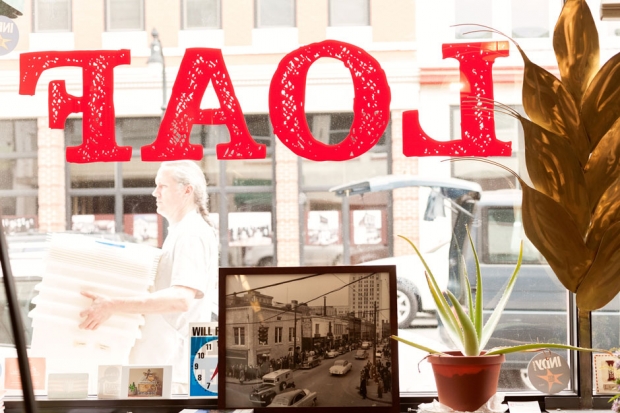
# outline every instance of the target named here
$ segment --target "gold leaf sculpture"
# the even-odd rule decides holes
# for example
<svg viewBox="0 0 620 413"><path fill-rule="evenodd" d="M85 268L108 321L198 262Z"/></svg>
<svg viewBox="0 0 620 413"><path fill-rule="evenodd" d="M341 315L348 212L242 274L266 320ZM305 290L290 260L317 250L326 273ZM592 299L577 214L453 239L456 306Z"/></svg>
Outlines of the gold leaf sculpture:
<svg viewBox="0 0 620 413"><path fill-rule="evenodd" d="M592 311L606 306L620 291L620 54L613 57L599 71L599 47L598 34L589 8L584 0L567 0L554 30L553 43L560 73L560 79L530 61L521 48L517 47L524 60L523 101L524 109L530 120L524 119L515 112L510 113L520 121L524 129L526 165L533 184L533 189L519 179L523 188L523 225L527 236L545 257L563 285L576 294L577 305L581 310Z"/></svg>

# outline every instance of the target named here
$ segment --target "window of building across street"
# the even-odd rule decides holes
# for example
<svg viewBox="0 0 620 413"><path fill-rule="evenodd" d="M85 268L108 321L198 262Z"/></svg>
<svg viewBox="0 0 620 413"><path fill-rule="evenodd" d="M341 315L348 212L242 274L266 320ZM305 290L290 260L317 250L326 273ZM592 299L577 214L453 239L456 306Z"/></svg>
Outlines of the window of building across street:
<svg viewBox="0 0 620 413"><path fill-rule="evenodd" d="M67 32L72 30L72 13L71 9L72 5L72 0L34 0L33 4L34 6L33 14L34 18L34 32Z"/></svg>
<svg viewBox="0 0 620 413"><path fill-rule="evenodd" d="M106 31L127 31L144 30L144 0L105 0L106 10Z"/></svg>

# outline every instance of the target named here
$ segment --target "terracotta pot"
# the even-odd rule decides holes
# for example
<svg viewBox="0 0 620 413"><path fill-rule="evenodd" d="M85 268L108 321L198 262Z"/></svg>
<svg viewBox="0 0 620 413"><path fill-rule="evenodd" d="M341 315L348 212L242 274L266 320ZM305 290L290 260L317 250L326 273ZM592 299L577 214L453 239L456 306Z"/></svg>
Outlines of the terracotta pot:
<svg viewBox="0 0 620 413"><path fill-rule="evenodd" d="M481 356L474 357L462 356L459 351L445 352L453 356L445 356L431 355L426 359L431 363L433 370L437 387L439 402L455 410L469 412L475 411L488 401L497 391L497 387L501 365L505 360L505 355Z"/></svg>

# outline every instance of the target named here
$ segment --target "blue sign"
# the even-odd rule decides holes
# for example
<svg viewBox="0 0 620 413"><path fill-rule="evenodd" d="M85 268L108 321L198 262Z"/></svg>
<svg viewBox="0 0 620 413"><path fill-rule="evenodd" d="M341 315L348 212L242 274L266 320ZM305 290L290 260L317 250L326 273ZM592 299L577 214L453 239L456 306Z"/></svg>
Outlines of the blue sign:
<svg viewBox="0 0 620 413"><path fill-rule="evenodd" d="M0 16L0 56L5 55L9 53L15 49L19 40L19 32L18 27L15 22L11 19L5 16Z"/></svg>

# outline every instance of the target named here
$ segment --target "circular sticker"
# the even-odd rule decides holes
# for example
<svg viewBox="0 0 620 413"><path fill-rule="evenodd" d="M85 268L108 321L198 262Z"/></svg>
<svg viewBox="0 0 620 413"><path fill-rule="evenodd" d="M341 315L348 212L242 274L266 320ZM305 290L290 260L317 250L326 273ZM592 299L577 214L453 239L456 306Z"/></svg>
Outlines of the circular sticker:
<svg viewBox="0 0 620 413"><path fill-rule="evenodd" d="M195 382L206 391L211 392L205 394L217 394L218 390L218 373L217 369L218 365L218 340L216 339L204 344L193 356L193 379L191 383Z"/></svg>
<svg viewBox="0 0 620 413"><path fill-rule="evenodd" d="M544 393L552 394L557 393L563 390L568 386L570 379L570 369L566 361L562 356L547 350L545 350L533 357L528 366L528 377L532 385L538 390Z"/></svg>
<svg viewBox="0 0 620 413"><path fill-rule="evenodd" d="M14 50L17 45L19 38L19 31L17 26L14 21L9 18L5 16L0 16L0 56L5 55L9 53Z"/></svg>

